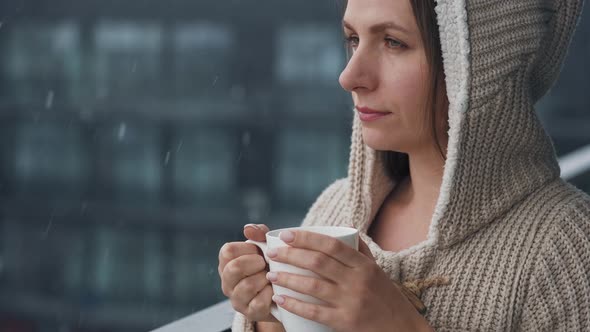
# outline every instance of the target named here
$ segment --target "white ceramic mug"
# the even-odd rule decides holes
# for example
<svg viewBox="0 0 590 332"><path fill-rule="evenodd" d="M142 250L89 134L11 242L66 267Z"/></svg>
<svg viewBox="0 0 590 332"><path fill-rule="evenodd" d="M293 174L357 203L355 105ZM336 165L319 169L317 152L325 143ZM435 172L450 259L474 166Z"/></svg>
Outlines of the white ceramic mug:
<svg viewBox="0 0 590 332"><path fill-rule="evenodd" d="M309 226L307 227L299 227L287 228L270 231L266 234L267 243L248 240L247 242L257 245L262 251L265 259L268 263L270 272L285 272L307 276L321 278L316 274L308 270L302 269L291 265L278 262L268 259L266 254L269 249L281 247L289 245L279 239L280 232L288 230L300 231L298 230L308 231L330 236L339 240L358 251L358 230L348 227L326 226ZM273 303L271 310L271 314L282 323L287 332L333 332L329 327L301 317L291 313ZM272 284L273 292L278 295L286 295L309 303L322 304L323 302L313 297L299 293L283 287Z"/></svg>

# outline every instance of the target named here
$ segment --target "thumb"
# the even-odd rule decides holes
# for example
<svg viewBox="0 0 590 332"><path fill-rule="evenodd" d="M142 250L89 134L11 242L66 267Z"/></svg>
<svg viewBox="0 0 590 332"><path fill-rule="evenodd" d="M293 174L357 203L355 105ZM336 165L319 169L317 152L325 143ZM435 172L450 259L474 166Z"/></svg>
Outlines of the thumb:
<svg viewBox="0 0 590 332"><path fill-rule="evenodd" d="M244 235L247 239L259 242L266 242L266 238L265 235L269 230L269 229L266 225L262 224L248 224L244 226L244 232L243 230Z"/></svg>
<svg viewBox="0 0 590 332"><path fill-rule="evenodd" d="M369 258L373 261L375 261L375 259L373 255L367 244L363 241L361 237L359 237L359 252L360 252Z"/></svg>

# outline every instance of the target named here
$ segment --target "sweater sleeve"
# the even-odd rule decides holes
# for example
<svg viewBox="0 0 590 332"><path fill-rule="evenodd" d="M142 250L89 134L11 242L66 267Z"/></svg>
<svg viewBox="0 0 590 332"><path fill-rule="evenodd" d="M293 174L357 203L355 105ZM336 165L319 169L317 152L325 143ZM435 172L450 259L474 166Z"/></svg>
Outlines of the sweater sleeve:
<svg viewBox="0 0 590 332"><path fill-rule="evenodd" d="M590 201L586 196L572 206L562 219L550 227L545 237L534 266L524 303L519 330L524 331L590 331Z"/></svg>
<svg viewBox="0 0 590 332"><path fill-rule="evenodd" d="M341 205L346 203L344 202L347 180L345 179L341 179L334 182L323 191L309 210L302 224L307 226L316 224L326 216L341 209ZM233 332L255 332L254 324L243 315L237 312L233 320L232 329Z"/></svg>

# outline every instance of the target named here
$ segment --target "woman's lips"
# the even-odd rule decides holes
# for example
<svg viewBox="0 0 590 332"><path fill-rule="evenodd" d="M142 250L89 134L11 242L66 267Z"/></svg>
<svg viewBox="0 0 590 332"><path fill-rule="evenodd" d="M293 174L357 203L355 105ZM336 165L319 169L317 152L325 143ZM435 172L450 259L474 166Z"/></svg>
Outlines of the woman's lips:
<svg viewBox="0 0 590 332"><path fill-rule="evenodd" d="M391 114L391 112L387 112L375 110L367 107L356 107L357 110L359 115L360 120L364 122L369 122L378 120Z"/></svg>

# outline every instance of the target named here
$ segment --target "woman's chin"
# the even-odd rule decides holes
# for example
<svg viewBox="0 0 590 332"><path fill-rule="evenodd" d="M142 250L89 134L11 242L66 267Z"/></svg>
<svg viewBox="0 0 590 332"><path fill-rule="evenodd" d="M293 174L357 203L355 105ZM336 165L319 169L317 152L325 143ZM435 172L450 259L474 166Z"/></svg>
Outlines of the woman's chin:
<svg viewBox="0 0 590 332"><path fill-rule="evenodd" d="M362 131L363 141L367 146L374 150L383 151L395 151L397 150L392 142L392 138L391 135L376 128L371 128L363 127Z"/></svg>

